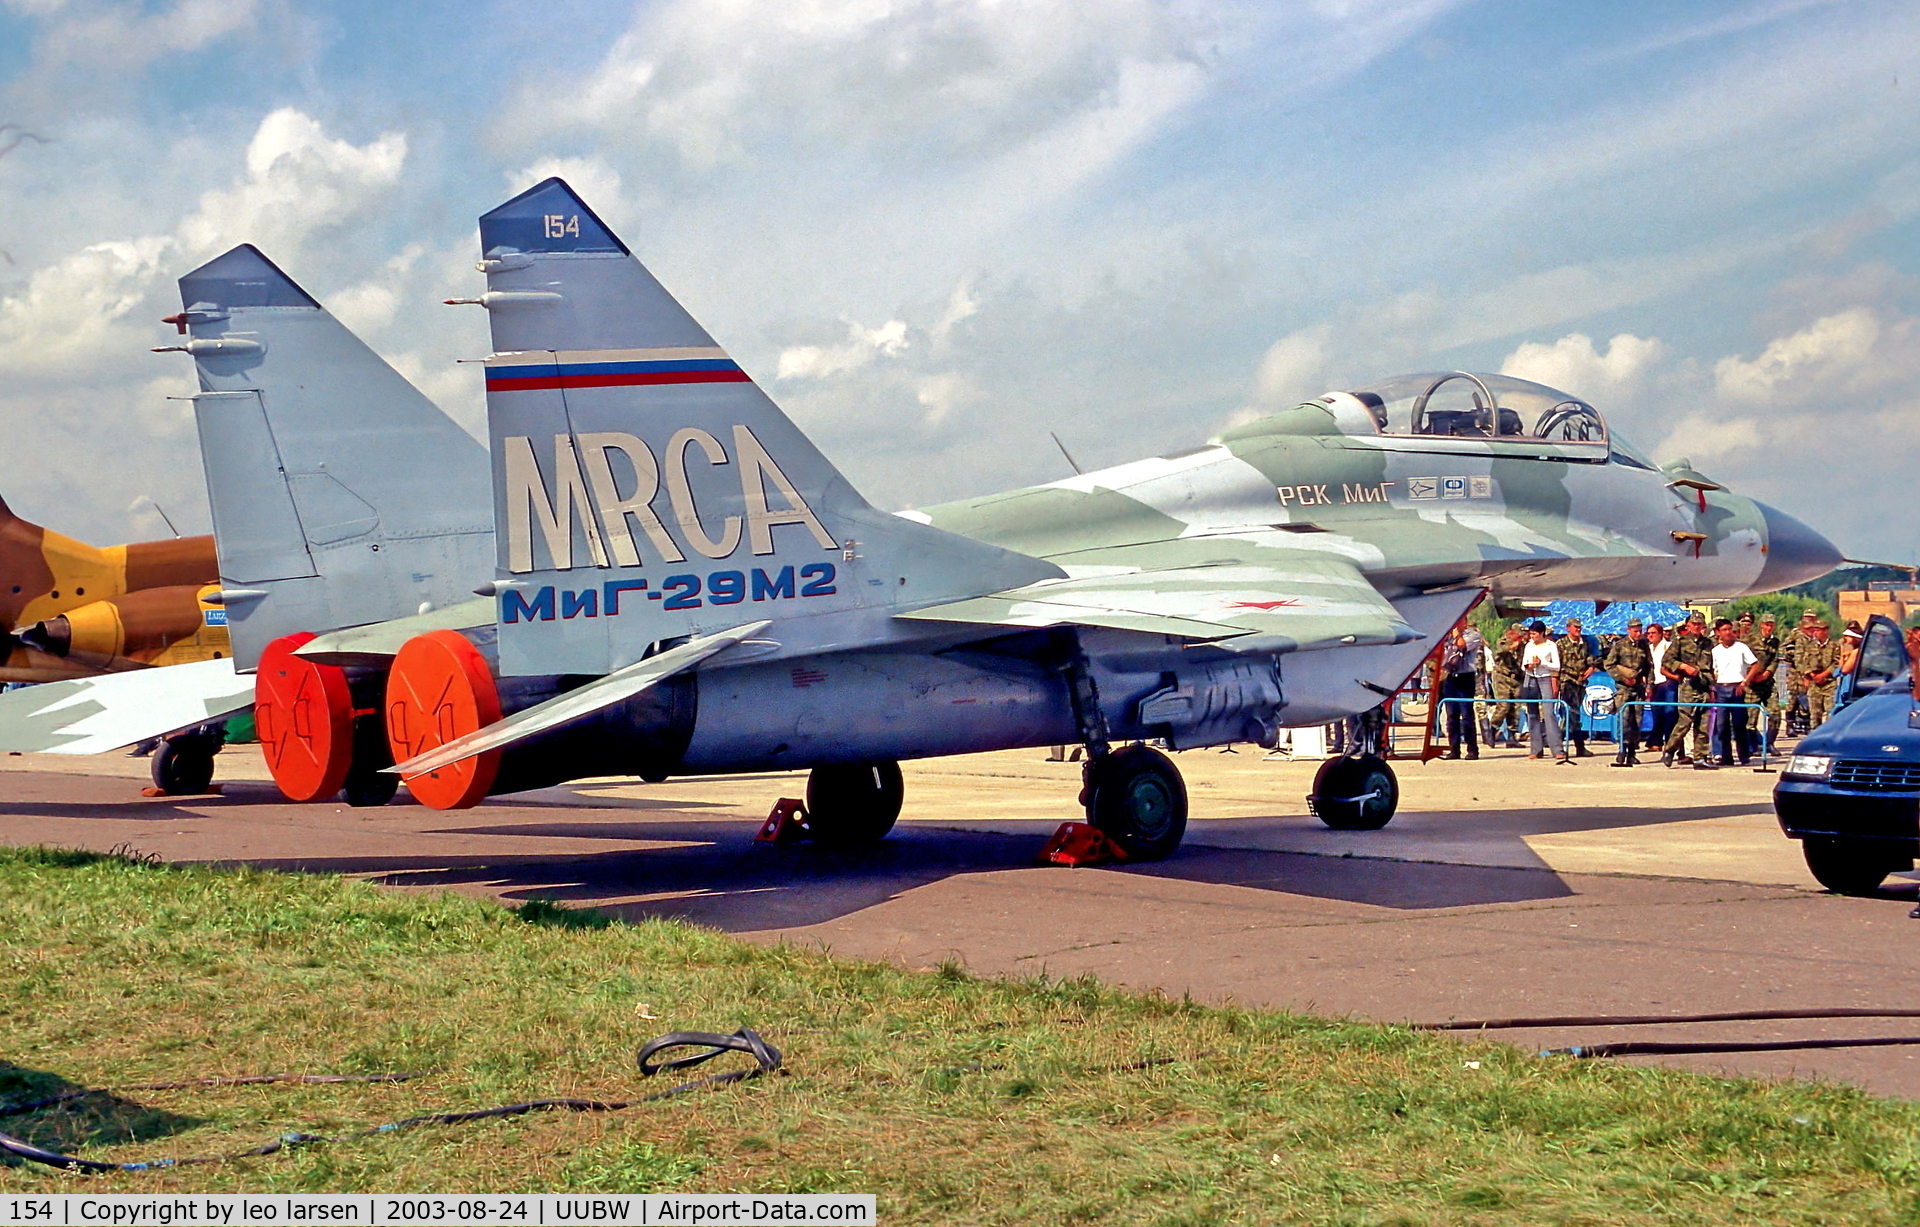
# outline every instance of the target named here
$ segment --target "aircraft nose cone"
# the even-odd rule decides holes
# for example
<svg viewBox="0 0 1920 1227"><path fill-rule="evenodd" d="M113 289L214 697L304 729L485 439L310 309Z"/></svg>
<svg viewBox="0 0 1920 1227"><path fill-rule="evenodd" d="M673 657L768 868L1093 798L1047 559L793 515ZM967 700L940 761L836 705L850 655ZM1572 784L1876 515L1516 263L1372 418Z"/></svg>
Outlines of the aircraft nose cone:
<svg viewBox="0 0 1920 1227"><path fill-rule="evenodd" d="M1761 575L1749 591L1753 593L1772 592L1817 578L1832 570L1844 561L1840 551L1820 533L1793 517L1765 504L1756 504L1763 516L1767 537L1767 556Z"/></svg>

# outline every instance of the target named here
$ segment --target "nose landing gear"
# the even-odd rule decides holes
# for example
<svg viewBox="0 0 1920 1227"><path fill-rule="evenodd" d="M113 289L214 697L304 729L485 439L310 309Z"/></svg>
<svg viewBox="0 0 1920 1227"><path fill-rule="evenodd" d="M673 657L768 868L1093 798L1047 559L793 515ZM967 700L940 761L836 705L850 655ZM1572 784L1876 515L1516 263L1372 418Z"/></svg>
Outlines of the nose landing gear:
<svg viewBox="0 0 1920 1227"><path fill-rule="evenodd" d="M1377 754L1365 753L1359 755L1336 757L1323 763L1316 775L1313 791L1307 799L1313 812L1327 827L1338 830L1376 830L1386 826L1396 812L1399 798L1397 779L1390 765Z"/></svg>

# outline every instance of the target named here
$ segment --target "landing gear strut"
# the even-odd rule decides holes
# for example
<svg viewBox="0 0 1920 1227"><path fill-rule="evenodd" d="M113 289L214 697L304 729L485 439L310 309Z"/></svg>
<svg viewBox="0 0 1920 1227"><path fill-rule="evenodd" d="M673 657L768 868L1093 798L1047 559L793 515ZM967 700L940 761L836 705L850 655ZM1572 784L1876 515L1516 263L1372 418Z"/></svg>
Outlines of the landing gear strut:
<svg viewBox="0 0 1920 1227"><path fill-rule="evenodd" d="M387 805L396 794L401 780L397 775L385 773L382 769L393 765L393 759L383 720L377 708L373 712L354 717L352 759L338 796L351 807L375 807Z"/></svg>
<svg viewBox="0 0 1920 1227"><path fill-rule="evenodd" d="M1113 750L1095 683L1076 641L1065 654L1060 670L1066 681L1075 719L1086 751L1080 800L1086 811L1087 821L1122 847L1133 861L1159 860L1173 854L1184 836L1188 813L1188 797L1178 769L1166 755L1141 743Z"/></svg>
<svg viewBox="0 0 1920 1227"><path fill-rule="evenodd" d="M809 776L806 801L807 821L813 842L831 846L854 846L878 842L892 829L903 806L904 787L899 764L891 760L867 764L843 764L814 767Z"/></svg>
<svg viewBox="0 0 1920 1227"><path fill-rule="evenodd" d="M150 769L154 785L168 795L192 795L207 793L214 773L214 757L224 743L225 724L216 721L164 739L152 758Z"/></svg>

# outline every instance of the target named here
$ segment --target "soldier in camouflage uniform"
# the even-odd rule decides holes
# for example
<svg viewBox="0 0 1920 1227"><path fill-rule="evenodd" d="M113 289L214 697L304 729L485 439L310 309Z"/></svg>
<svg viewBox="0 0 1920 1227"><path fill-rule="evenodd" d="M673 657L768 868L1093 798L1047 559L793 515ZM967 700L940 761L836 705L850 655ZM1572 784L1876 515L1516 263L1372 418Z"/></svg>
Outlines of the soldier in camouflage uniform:
<svg viewBox="0 0 1920 1227"><path fill-rule="evenodd" d="M1758 661L1759 670L1747 688L1749 701L1760 705L1764 722L1765 745L1770 753L1774 750L1779 734L1780 710L1774 702L1775 676L1781 657L1781 643L1776 633L1777 621L1773 614L1767 613L1761 618L1757 627L1743 637ZM1750 737L1761 730L1749 730Z"/></svg>
<svg viewBox="0 0 1920 1227"><path fill-rule="evenodd" d="M1806 704L1806 684L1795 663L1799 645L1810 638L1810 629L1817 616L1811 608L1802 612L1799 624L1783 639L1780 659L1786 667L1785 685L1778 687L1778 700L1782 715L1782 732L1792 736L1795 731L1795 712L1797 708L1803 718Z"/></svg>
<svg viewBox="0 0 1920 1227"><path fill-rule="evenodd" d="M1596 663L1578 618L1569 618L1566 624L1567 633L1555 642L1561 660L1557 692L1567 705L1568 734L1573 746L1572 755L1582 757L1592 756L1586 745L1584 721L1584 699L1588 679L1596 669Z"/></svg>
<svg viewBox="0 0 1920 1227"><path fill-rule="evenodd" d="M1652 660L1639 617L1628 621L1626 637L1615 642L1607 649L1602 666L1618 686L1618 708L1621 720L1618 752L1615 763L1622 766L1632 765L1634 744L1638 738L1640 721L1645 709L1628 704L1648 699Z"/></svg>
<svg viewBox="0 0 1920 1227"><path fill-rule="evenodd" d="M1677 684L1677 701L1684 704L1702 704L1711 702L1712 657L1711 642L1705 635L1704 615L1693 613L1664 655L1662 670L1664 676ZM1676 762L1698 766L1709 765L1708 725L1711 708L1687 705L1678 709L1674 727L1665 749L1662 763L1672 767ZM1687 746L1689 735L1691 739L1691 757Z"/></svg>
<svg viewBox="0 0 1920 1227"><path fill-rule="evenodd" d="M1824 621L1815 621L1810 634L1802 639L1794 649L1794 665L1805 686L1808 709L1809 732L1819 727L1830 716L1838 677L1839 649L1829 638L1829 629Z"/></svg>
<svg viewBox="0 0 1920 1227"><path fill-rule="evenodd" d="M1524 678L1520 657L1524 642L1524 634L1516 627L1509 627L1495 650L1491 679L1492 697L1499 701L1491 708L1488 745L1503 744L1510 748L1519 743L1520 727L1518 707L1513 701L1519 697Z"/></svg>

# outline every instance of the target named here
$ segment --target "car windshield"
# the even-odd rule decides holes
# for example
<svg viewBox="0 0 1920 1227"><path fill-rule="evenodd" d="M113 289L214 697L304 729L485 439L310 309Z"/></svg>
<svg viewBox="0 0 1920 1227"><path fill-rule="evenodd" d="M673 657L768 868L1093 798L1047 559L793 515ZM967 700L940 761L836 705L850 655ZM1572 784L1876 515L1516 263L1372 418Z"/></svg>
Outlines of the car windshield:
<svg viewBox="0 0 1920 1227"><path fill-rule="evenodd" d="M1351 391L1351 395L1371 409L1382 433L1485 438L1539 439L1560 442L1605 444L1609 436L1599 412L1579 398L1546 386L1509 376L1464 372L1440 372L1400 376Z"/></svg>

